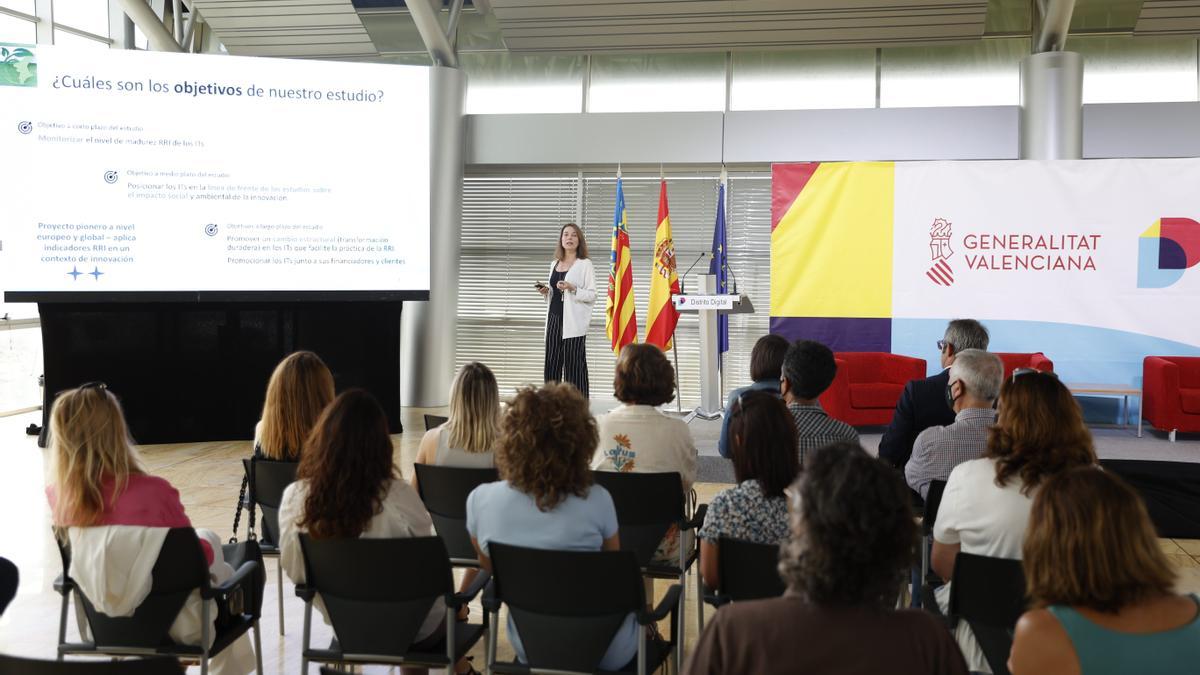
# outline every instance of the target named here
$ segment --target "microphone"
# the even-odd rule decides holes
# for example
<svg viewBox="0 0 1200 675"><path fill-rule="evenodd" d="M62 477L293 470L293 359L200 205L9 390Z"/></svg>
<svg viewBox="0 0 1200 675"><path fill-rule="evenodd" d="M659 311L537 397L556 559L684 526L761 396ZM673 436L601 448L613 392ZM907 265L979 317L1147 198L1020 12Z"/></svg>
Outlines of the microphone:
<svg viewBox="0 0 1200 675"><path fill-rule="evenodd" d="M732 265L730 265L726 257L726 263L725 267L727 272L732 276L733 286L732 294L737 295L737 280Z"/></svg>
<svg viewBox="0 0 1200 675"><path fill-rule="evenodd" d="M709 251L702 251L695 260L680 277L680 293L684 294L684 281L688 273L707 255L709 255Z"/></svg>

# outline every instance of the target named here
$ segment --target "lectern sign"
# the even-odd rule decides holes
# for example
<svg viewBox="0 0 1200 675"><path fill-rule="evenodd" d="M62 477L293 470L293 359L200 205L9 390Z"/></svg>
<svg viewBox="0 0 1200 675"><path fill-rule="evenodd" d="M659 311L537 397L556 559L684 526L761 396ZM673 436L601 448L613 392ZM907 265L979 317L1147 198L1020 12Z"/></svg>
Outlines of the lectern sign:
<svg viewBox="0 0 1200 675"><path fill-rule="evenodd" d="M704 295L681 295L672 296L676 308L681 311L691 310L693 311L705 309L718 310L724 309L728 310L734 308L734 303L738 300L738 296L726 294Z"/></svg>

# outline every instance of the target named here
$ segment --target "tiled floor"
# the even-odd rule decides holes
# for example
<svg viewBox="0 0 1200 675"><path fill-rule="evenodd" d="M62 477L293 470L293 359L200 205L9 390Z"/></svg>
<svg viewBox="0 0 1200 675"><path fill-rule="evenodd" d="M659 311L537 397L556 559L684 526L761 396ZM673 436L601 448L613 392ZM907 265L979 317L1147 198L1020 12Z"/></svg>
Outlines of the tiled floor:
<svg viewBox="0 0 1200 675"><path fill-rule="evenodd" d="M0 418L0 451L3 457L0 473L0 512L5 514L0 526L0 554L16 562L22 576L18 597L0 620L0 653L53 658L60 600L51 587L61 568L49 528L49 515L43 494L45 455L32 438L21 436L23 427L32 421L39 421L39 415ZM215 442L211 443L144 446L141 455L150 472L165 477L180 490L186 508L195 526L214 529L223 539L228 537L242 472L240 459L249 455L250 442ZM284 606L287 634L279 636L276 603L275 560L267 559L268 578L262 625L265 670L269 673L298 673L303 605L293 594L290 583L285 580ZM1178 567L1181 591L1200 592L1200 540L1162 540L1163 549ZM406 477L411 476L412 463L421 434L423 413L445 414L443 410L405 409L404 422L409 432L395 437L397 463ZM686 645L690 648L697 635L695 581L689 578L687 593ZM725 485L705 483L696 485L701 502L708 502ZM476 666L482 671L483 645L474 650ZM328 631L317 630L314 642L327 638ZM511 654L501 636L501 657ZM369 668L366 672L388 672L385 668ZM472 611L475 618L480 612L477 602Z"/></svg>

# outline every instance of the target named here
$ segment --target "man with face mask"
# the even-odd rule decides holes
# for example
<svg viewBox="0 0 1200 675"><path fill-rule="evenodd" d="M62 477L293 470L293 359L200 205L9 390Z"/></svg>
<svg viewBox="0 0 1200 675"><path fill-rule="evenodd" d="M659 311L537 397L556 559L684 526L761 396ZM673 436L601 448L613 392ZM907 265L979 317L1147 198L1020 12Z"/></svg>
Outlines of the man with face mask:
<svg viewBox="0 0 1200 675"><path fill-rule="evenodd" d="M959 352L950 368L945 394L946 402L955 414L953 423L945 426L932 426L921 432L915 441L912 454L904 468L907 484L925 499L930 483L935 480L946 480L954 467L963 462L981 457L987 448L988 430L995 420L994 404L998 396L1003 376L1003 364L996 355L977 349L967 349Z"/></svg>

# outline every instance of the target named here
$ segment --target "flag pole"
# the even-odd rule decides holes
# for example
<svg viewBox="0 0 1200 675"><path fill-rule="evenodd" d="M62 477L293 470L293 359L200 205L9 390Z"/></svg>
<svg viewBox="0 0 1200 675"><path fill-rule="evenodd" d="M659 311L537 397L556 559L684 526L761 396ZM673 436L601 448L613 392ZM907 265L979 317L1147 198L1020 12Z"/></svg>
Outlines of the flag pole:
<svg viewBox="0 0 1200 675"><path fill-rule="evenodd" d="M674 361L674 369L677 411L678 414L682 415L681 398L682 393L680 386L678 360L677 343L674 329L672 335L672 349Z"/></svg>

